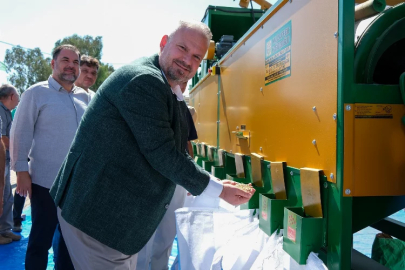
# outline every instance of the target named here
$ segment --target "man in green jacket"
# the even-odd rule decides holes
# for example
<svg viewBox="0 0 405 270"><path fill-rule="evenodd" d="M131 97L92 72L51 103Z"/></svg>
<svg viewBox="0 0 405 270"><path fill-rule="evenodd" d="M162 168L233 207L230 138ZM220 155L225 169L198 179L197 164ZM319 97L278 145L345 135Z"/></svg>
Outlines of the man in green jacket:
<svg viewBox="0 0 405 270"><path fill-rule="evenodd" d="M135 269L137 253L147 242L157 227L169 205L177 183L194 195L204 194L215 197L219 197L234 205L238 205L247 202L255 192L245 192L235 187L232 181L219 181L197 166L185 150L188 129L183 110L188 110L184 103L178 99L180 85L185 83L194 76L206 52L212 35L208 27L201 23L181 22L175 31L161 39L159 55L141 59L116 71L102 84L84 115L69 153L62 166L51 190L51 194L58 208L58 216L63 234L74 265L76 269Z"/></svg>

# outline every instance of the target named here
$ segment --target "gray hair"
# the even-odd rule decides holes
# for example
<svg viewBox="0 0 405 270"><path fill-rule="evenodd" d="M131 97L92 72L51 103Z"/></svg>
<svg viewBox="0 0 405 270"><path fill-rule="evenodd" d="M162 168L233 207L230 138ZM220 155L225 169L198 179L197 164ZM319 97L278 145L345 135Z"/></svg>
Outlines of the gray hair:
<svg viewBox="0 0 405 270"><path fill-rule="evenodd" d="M180 30L183 29L192 29L196 30L206 37L208 44L212 38L212 33L208 26L205 24L201 22L197 21L184 21L180 20L178 25L175 30L171 33L169 35L169 39L176 33Z"/></svg>
<svg viewBox="0 0 405 270"><path fill-rule="evenodd" d="M12 85L8 84L4 84L0 86L0 100L2 100L6 98L12 94L13 93L13 89L18 95L17 89Z"/></svg>

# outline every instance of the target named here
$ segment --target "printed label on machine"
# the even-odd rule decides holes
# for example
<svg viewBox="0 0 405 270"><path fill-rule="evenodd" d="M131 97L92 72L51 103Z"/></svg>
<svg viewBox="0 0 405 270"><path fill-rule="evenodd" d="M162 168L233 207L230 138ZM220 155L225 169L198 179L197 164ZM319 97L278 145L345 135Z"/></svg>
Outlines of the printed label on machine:
<svg viewBox="0 0 405 270"><path fill-rule="evenodd" d="M392 106L388 104L355 104L355 109L354 114L355 112L355 118L385 118L392 119L393 117L392 110Z"/></svg>
<svg viewBox="0 0 405 270"><path fill-rule="evenodd" d="M288 215L288 223L287 234L287 238L294 242L296 241L296 229L297 223L296 218L296 214L289 212Z"/></svg>
<svg viewBox="0 0 405 270"><path fill-rule="evenodd" d="M291 46L292 28L291 21L290 21L287 23L268 38L266 39L265 44L265 85L268 85L276 81L291 76Z"/></svg>

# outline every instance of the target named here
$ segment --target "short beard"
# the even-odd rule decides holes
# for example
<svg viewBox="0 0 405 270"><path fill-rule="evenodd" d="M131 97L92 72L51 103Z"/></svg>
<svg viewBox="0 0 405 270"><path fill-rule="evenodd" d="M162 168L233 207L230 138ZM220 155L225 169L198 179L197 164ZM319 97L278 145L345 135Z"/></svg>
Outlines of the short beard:
<svg viewBox="0 0 405 270"><path fill-rule="evenodd" d="M175 69L176 68L169 67L166 74L169 79L176 82L180 84L183 83L188 82L188 77L184 75L178 75L178 74Z"/></svg>
<svg viewBox="0 0 405 270"><path fill-rule="evenodd" d="M58 78L62 81L70 82L73 83L77 80L77 76L75 74L69 75L62 73L58 75Z"/></svg>

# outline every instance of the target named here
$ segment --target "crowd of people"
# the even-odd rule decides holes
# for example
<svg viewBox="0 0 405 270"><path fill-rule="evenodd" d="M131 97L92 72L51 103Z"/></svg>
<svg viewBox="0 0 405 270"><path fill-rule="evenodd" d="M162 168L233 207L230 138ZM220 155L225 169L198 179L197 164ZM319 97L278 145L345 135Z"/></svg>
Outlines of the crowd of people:
<svg viewBox="0 0 405 270"><path fill-rule="evenodd" d="M37 83L26 90L19 101L18 90L11 85L3 85L0 89L2 132L2 143L0 147L0 171L0 191L4 190L3 205L0 209L0 245L20 240L21 236L15 233L21 231L21 214L25 197L30 196L32 221L25 261L25 269L46 270L48 259L48 250L53 246L55 253L55 269L167 269L170 250L176 233L174 211L182 206L187 192L195 196L203 194L213 197L219 197L231 204L238 205L247 202L255 190L244 191L236 187L234 181L220 181L195 164L191 155L189 141L198 138L192 118L183 96L187 83L195 74L208 48L212 35L208 27L202 23L181 21L178 26L171 34L162 37L158 54L136 60L133 64L118 69L94 92L90 89L96 81L99 61L89 56L81 55L76 47L66 44L54 49L51 63L52 73L47 81ZM17 173L16 194L12 195L10 181L10 168ZM11 112L18 104L18 108L12 122Z"/></svg>

